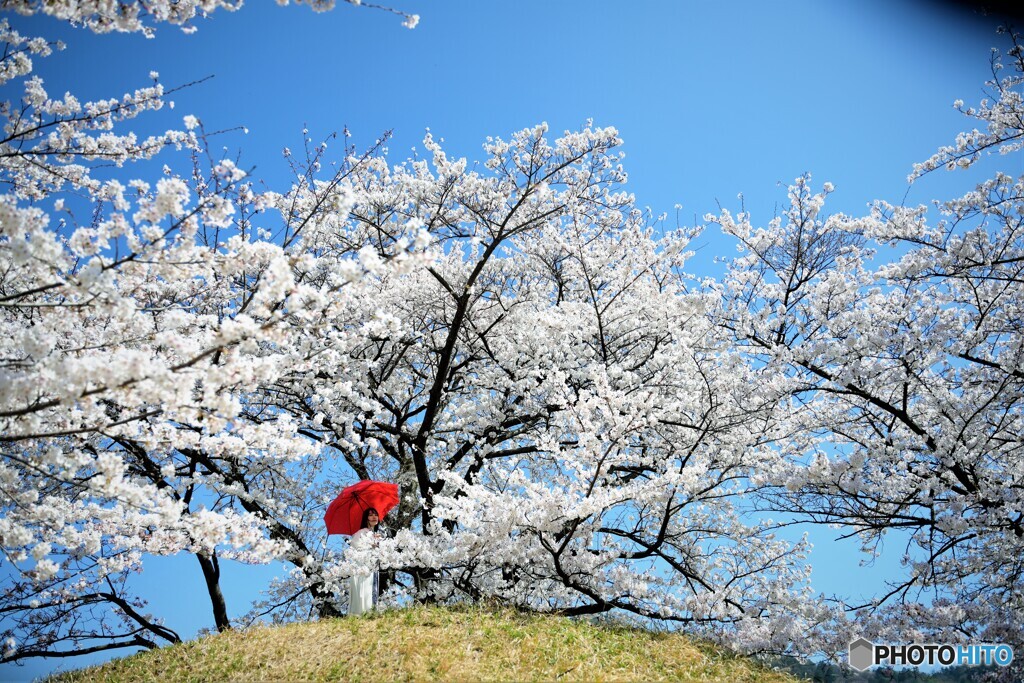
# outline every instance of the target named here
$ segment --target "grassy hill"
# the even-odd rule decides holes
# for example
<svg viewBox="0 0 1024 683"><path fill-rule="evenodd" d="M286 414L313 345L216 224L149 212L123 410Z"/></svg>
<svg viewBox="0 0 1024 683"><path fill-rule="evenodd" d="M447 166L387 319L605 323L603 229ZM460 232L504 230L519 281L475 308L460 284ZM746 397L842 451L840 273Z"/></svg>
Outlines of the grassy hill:
<svg viewBox="0 0 1024 683"><path fill-rule="evenodd" d="M62 675L52 681L283 681L473 681L699 681L793 683L795 678L764 668L754 662L678 635L545 615L524 615L511 611L418 607L351 618L259 628L215 635Z"/></svg>

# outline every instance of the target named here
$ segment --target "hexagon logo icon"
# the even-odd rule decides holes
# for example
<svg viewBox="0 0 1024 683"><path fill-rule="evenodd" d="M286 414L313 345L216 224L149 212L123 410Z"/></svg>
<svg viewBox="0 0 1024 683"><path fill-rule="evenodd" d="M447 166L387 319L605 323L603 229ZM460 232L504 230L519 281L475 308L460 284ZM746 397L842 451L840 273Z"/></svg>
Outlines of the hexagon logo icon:
<svg viewBox="0 0 1024 683"><path fill-rule="evenodd" d="M850 643L848 661L850 666L857 671L863 671L874 664L874 647L873 643L862 637Z"/></svg>

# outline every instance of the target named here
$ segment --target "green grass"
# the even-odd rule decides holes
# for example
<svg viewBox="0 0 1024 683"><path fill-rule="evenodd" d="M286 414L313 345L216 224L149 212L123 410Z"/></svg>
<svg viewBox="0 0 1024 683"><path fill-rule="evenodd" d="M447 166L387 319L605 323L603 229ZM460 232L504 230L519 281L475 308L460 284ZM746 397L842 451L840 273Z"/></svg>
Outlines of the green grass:
<svg viewBox="0 0 1024 683"><path fill-rule="evenodd" d="M677 634L654 632L627 626L479 608L418 607L348 618L227 632L56 676L50 681L362 681L377 683L388 681L697 681L793 683L798 679L767 669L751 660Z"/></svg>

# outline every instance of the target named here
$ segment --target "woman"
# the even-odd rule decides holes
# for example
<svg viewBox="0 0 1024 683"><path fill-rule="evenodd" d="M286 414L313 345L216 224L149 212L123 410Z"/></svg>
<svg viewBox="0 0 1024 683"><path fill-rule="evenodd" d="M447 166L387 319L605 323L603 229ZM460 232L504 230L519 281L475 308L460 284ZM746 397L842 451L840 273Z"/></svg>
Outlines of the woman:
<svg viewBox="0 0 1024 683"><path fill-rule="evenodd" d="M379 576L377 571L373 571L370 575L352 575L349 580L349 602L348 615L357 616L376 607L379 589ZM368 544L372 547L376 547L378 539L386 536L386 529L379 524L380 520L377 510L373 508L367 508L363 514L360 528L352 537L352 544Z"/></svg>

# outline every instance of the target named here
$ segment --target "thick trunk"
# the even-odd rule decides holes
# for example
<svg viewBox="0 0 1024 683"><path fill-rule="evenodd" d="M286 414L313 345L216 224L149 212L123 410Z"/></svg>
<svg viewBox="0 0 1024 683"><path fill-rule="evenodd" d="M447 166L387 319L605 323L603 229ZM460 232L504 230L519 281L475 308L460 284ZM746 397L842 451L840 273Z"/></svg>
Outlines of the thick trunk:
<svg viewBox="0 0 1024 683"><path fill-rule="evenodd" d="M336 606L334 594L325 588L323 582L319 581L310 587L310 591L313 597L313 602L319 618L337 618L345 616Z"/></svg>
<svg viewBox="0 0 1024 683"><path fill-rule="evenodd" d="M412 575L417 596L417 601L422 604L432 605L437 604L437 598L429 593L428 586L439 577L439 571L433 568L410 568L410 574Z"/></svg>
<svg viewBox="0 0 1024 683"><path fill-rule="evenodd" d="M231 627L227 613L225 600L219 584L220 574L219 564L216 554L197 553L197 558L201 566L212 606L216 626L219 632L228 631Z"/></svg>

